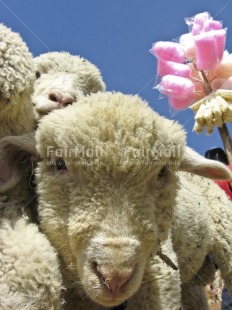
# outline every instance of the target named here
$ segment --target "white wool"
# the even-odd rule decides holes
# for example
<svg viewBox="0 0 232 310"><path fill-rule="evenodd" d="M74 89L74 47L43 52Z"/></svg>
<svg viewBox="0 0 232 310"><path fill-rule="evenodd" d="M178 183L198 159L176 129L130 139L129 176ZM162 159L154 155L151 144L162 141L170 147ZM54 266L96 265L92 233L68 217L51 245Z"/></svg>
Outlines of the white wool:
<svg viewBox="0 0 232 310"><path fill-rule="evenodd" d="M46 53L34 58L32 56L19 34L15 33L4 25L0 23L0 108L0 138L9 135L20 135L34 130L37 119L55 109L64 107L68 104L78 101L81 96L86 96L92 93L105 90L105 86L98 68L87 60L76 55L72 55L66 52L54 52ZM58 97L62 99L60 105L57 99Z"/></svg>
<svg viewBox="0 0 232 310"><path fill-rule="evenodd" d="M231 178L231 173L225 166L217 162L207 160L185 146L185 134L181 126L158 115L144 102L138 96L129 96L118 93L99 93L79 100L78 108L74 105L62 110L52 113L41 120L36 136L38 152L43 159L37 169L37 179L39 199L39 211L42 229L58 252L62 260L64 267L62 274L68 278L65 285L69 291L74 285L73 303L81 305L83 296L88 295L95 303L88 302L88 309L95 309L96 304L111 307L121 303L126 299L128 309L176 309L180 307L180 288L182 287L182 303L183 309L188 303L188 287L194 287L201 297L199 303L204 307L205 303L201 288L191 281L201 269L207 254L213 254L229 289L231 289L231 258L232 239L229 229L232 216L232 206L225 194L211 181L190 173L213 178ZM133 273L116 301L108 288L107 279L123 279L129 273ZM156 255L161 250L178 266L182 285L179 284L177 273ZM173 243L177 258L171 247L166 248L166 241ZM172 240L167 239L171 230L173 235ZM63 160L61 168L56 162Z"/></svg>
<svg viewBox="0 0 232 310"><path fill-rule="evenodd" d="M32 89L35 78L34 73L34 66L31 54L19 34L13 32L8 28L2 24L0 24L0 99L0 138L9 135L17 135L26 133L32 131L34 128L34 112L31 100Z"/></svg>
<svg viewBox="0 0 232 310"><path fill-rule="evenodd" d="M62 285L62 281L59 269L59 264L56 251L51 245L45 235L40 232L37 225L32 223L36 220L35 192L30 181L33 162L31 158L35 153L33 147L33 135L29 134L19 136L14 136L6 137L0 140L0 165L1 169L0 180L0 308L6 310L15 309L19 310L40 309L50 309L59 310L62 303L61 293Z"/></svg>
<svg viewBox="0 0 232 310"><path fill-rule="evenodd" d="M102 79L101 74L98 68L87 60L76 55L72 55L66 52L49 52L41 55L33 59L36 69L36 73L38 76L34 86L34 91L32 99L38 119L56 109L62 108L74 102L77 104L81 97L94 93L105 90L105 85Z"/></svg>
<svg viewBox="0 0 232 310"><path fill-rule="evenodd" d="M47 239L32 222L36 222L36 209L35 194L32 182L36 155L33 149L34 143L33 134L38 116L44 115L57 108L61 108L76 101L81 97L105 89L100 72L95 66L83 58L62 52L47 53L38 57L33 58L22 38L4 25L0 24L0 171L0 255L1 259L0 266L0 309L6 309L29 310L33 309L44 310L56 310L61 309L62 299L61 295L62 281L56 252ZM62 98L62 106L57 106L56 98ZM39 78L35 82L35 77Z"/></svg>

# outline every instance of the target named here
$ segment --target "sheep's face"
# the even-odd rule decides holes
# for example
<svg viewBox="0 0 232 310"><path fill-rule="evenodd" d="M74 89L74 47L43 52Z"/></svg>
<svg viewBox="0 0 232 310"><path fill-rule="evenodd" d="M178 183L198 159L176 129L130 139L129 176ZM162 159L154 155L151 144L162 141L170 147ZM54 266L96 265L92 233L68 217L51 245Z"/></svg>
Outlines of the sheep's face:
<svg viewBox="0 0 232 310"><path fill-rule="evenodd" d="M139 170L127 175L123 173L118 176L113 177L105 171L97 173L91 172L88 178L84 167L76 169L67 163L67 167L60 170L61 162L46 168L45 163L40 164L38 170L40 177L38 188L40 195L40 205L39 209L42 227L52 243L57 249L74 275L73 281L81 284L88 296L96 302L106 307L110 307L121 303L132 296L140 286L147 266L149 266L150 258L159 248L160 241L165 238L170 224L174 195L170 190L170 182L176 183L176 179L172 172L166 171L164 176L158 176L158 171L151 173L146 176ZM161 201L165 191L167 191L165 204ZM140 172L147 181L142 181L138 176ZM134 185L133 178L138 178Z"/></svg>
<svg viewBox="0 0 232 310"><path fill-rule="evenodd" d="M70 209L69 227L68 231L72 260L71 262L73 270L77 275L87 294L96 302L105 306L113 306L121 303L133 295L140 286L145 269L145 265L149 263L150 256L153 251L158 248L159 239L157 238L158 232L158 227L152 223L153 216L150 217L149 205L146 205L146 199L143 195L137 195L136 192L141 189L125 186L123 178L121 184L113 179L100 182L96 179L91 186L87 180L77 189L77 181L73 183L69 199L75 203ZM80 198L81 192L86 194ZM141 201L144 197L145 201Z"/></svg>
<svg viewBox="0 0 232 310"><path fill-rule="evenodd" d="M32 100L35 107L36 112L41 116L45 115L55 109L60 109L65 107L73 103L78 101L81 96L84 96L84 88L83 81L80 80L79 77L74 74L67 73L63 72L63 73L48 74L44 74L36 80L34 87L34 91Z"/></svg>
<svg viewBox="0 0 232 310"><path fill-rule="evenodd" d="M54 52L50 53L44 54L34 59L36 70L36 74L37 80L34 86L33 102L39 118L55 109L59 109L78 101L81 96L85 96L91 93L105 90L105 86L100 73L96 66L95 66L85 59L63 52Z"/></svg>
<svg viewBox="0 0 232 310"><path fill-rule="evenodd" d="M176 194L177 182L175 173L178 163L177 150L182 156L182 148L178 149L175 138L184 145L184 135L177 124L173 124L174 128L180 134L174 133L173 144L166 133L159 133L158 127L166 121L158 117L137 97L124 96L120 94L97 94L84 99L78 107L73 105L64 110L54 112L43 119L37 132L38 150L43 159L37 170L37 177L39 196L39 210L42 228L57 249L74 276L73 281L80 284L86 293L93 301L106 307L118 305L133 295L141 285L143 277L149 267L151 257L158 251L160 242L166 238L170 226L172 210ZM159 149L157 139L170 150L165 153ZM150 152L155 146L154 153Z"/></svg>

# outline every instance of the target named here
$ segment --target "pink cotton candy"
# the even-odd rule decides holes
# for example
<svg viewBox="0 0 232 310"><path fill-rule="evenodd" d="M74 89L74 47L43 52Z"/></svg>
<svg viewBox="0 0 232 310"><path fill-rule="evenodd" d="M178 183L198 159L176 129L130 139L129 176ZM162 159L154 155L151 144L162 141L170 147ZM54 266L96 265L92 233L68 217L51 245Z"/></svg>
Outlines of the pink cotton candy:
<svg viewBox="0 0 232 310"><path fill-rule="evenodd" d="M185 99L194 95L195 91L194 83L190 80L184 77L182 77L171 75L165 75L161 80L159 87L160 92L169 96L169 97Z"/></svg>
<svg viewBox="0 0 232 310"><path fill-rule="evenodd" d="M194 37L195 41L196 50L197 56L197 66L199 70L210 70L214 68L217 65L218 59L217 47L215 38L207 32L206 33L202 33L197 35Z"/></svg>
<svg viewBox="0 0 232 310"><path fill-rule="evenodd" d="M194 24L192 27L192 32L191 30L192 35L195 35L193 36L197 35L202 32L203 27L200 25Z"/></svg>
<svg viewBox="0 0 232 310"><path fill-rule="evenodd" d="M170 106L176 110L182 110L188 107L194 100L194 95L192 95L187 98L183 99L171 97L168 97L169 102Z"/></svg>
<svg viewBox="0 0 232 310"><path fill-rule="evenodd" d="M204 24L203 28L203 32L207 32L213 30L218 30L222 29L222 23L218 21L211 20L207 20Z"/></svg>
<svg viewBox="0 0 232 310"><path fill-rule="evenodd" d="M211 19L211 17L209 13L208 12L204 12L202 13L196 14L193 19L193 23L196 24L203 26L206 21L210 19Z"/></svg>
<svg viewBox="0 0 232 310"><path fill-rule="evenodd" d="M205 12L204 13L200 13L196 15L195 16L193 19L192 33L194 36L197 35L203 31L203 29L204 25L207 20L211 19L210 15L208 14L210 13Z"/></svg>
<svg viewBox="0 0 232 310"><path fill-rule="evenodd" d="M162 41L158 41L160 42L155 43L150 51L151 53L159 59L165 61L174 61L178 63L183 63L185 59L184 51L183 47L179 44L174 42Z"/></svg>
<svg viewBox="0 0 232 310"><path fill-rule="evenodd" d="M190 76L191 71L188 65L184 64L182 64L170 61L166 61L158 60L157 73L161 76L170 75L168 74L189 78Z"/></svg>
<svg viewBox="0 0 232 310"><path fill-rule="evenodd" d="M195 45L194 38L192 34L193 33L187 33L180 36L179 42L183 47L185 52L185 56L190 59L195 58L196 54L196 50Z"/></svg>
<svg viewBox="0 0 232 310"><path fill-rule="evenodd" d="M223 29L219 30L213 30L210 32L216 41L217 55L218 62L222 60L224 52L226 41L226 29Z"/></svg>

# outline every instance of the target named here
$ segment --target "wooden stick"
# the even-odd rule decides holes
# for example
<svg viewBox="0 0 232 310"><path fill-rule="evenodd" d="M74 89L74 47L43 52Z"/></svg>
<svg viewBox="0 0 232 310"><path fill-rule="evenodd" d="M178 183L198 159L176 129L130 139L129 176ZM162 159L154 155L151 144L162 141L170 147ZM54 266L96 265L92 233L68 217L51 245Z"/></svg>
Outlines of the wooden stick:
<svg viewBox="0 0 232 310"><path fill-rule="evenodd" d="M228 160L230 165L232 165L232 142L228 128L226 124L224 123L222 127L218 127L218 130L220 135L223 142L224 148L226 152Z"/></svg>

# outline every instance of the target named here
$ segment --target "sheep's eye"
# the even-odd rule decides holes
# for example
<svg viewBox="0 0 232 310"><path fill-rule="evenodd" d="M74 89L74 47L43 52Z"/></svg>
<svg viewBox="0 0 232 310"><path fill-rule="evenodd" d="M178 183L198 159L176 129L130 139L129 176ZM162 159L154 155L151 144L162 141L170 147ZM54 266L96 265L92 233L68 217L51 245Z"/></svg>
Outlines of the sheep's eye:
<svg viewBox="0 0 232 310"><path fill-rule="evenodd" d="M56 169L59 170L67 170L67 168L63 159L60 158L56 160Z"/></svg>
<svg viewBox="0 0 232 310"><path fill-rule="evenodd" d="M160 178L164 176L167 169L166 165L165 167L164 165L160 170L158 176Z"/></svg>
<svg viewBox="0 0 232 310"><path fill-rule="evenodd" d="M39 79L41 75L39 71L36 71L35 75L36 79Z"/></svg>

